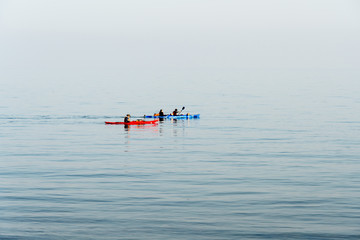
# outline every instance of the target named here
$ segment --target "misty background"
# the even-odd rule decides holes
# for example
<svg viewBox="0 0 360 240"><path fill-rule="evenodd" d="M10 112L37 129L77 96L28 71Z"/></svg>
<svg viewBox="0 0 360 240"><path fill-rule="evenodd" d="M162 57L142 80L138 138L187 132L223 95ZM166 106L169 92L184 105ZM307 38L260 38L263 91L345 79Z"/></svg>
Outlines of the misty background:
<svg viewBox="0 0 360 240"><path fill-rule="evenodd" d="M57 1L39 0L30 1L22 0L2 1L0 3L0 107L0 111L6 114L125 114L129 112L140 115L164 107L169 111L174 107L188 106L189 111L215 112L226 106L242 112L249 105L255 105L251 97L261 96L269 102L279 107L290 102L293 108L302 107L305 95L312 96L311 104L322 101L324 96L352 94L359 90L360 22L360 5L358 1L331 0L301 1L273 0L237 1L195 0L116 1L72 0ZM340 100L326 99L330 105ZM239 97L239 103L233 101L235 95ZM221 101L222 105L213 106Z"/></svg>

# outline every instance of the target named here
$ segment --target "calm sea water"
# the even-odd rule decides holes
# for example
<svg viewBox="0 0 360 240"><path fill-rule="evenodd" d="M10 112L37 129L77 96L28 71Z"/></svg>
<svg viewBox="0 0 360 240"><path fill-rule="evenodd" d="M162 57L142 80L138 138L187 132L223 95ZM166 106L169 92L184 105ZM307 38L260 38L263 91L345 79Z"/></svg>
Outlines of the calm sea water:
<svg viewBox="0 0 360 240"><path fill-rule="evenodd" d="M18 240L61 239L273 239L360 239L360 107L359 82L343 73L332 75L311 74L298 77L290 74L278 80L268 76L248 77L237 81L230 80L185 82L174 83L179 94L173 94L171 88L159 81L151 91L159 88L164 94L147 94L147 87L137 92L119 87L90 84L75 87L55 85L20 85L11 81L2 83L0 110L0 239ZM201 119L164 121L154 126L108 126L103 123L108 120L118 120L129 112L135 117L152 113L162 108L167 112L186 105L185 112L200 113Z"/></svg>

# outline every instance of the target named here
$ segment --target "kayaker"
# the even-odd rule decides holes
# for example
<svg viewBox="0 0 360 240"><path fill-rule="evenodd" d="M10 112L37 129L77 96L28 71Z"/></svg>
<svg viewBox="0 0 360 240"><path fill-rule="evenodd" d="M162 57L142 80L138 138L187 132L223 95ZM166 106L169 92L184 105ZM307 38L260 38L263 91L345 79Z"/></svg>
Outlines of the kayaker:
<svg viewBox="0 0 360 240"><path fill-rule="evenodd" d="M124 121L125 123L130 122L130 114L127 114L124 119Z"/></svg>
<svg viewBox="0 0 360 240"><path fill-rule="evenodd" d="M158 116L165 116L165 115L162 109L160 109Z"/></svg>
<svg viewBox="0 0 360 240"><path fill-rule="evenodd" d="M184 107L183 106L180 112L176 109L173 111L172 115L175 116L177 116L186 108Z"/></svg>

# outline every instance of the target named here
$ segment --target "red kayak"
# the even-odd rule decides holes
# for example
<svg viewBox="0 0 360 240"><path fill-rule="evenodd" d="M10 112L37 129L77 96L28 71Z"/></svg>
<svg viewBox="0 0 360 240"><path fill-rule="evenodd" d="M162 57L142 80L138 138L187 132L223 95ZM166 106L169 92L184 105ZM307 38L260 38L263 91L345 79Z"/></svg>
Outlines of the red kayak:
<svg viewBox="0 0 360 240"><path fill-rule="evenodd" d="M148 121L144 121L142 120L138 121L122 122L105 122L105 124L115 124L130 125L136 125L151 124L155 124L159 121L157 118L156 120Z"/></svg>

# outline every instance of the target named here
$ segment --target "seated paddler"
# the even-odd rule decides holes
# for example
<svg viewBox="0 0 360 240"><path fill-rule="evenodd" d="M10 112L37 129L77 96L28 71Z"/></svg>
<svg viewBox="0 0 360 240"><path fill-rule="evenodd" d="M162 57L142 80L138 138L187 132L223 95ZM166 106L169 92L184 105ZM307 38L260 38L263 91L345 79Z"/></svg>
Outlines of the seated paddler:
<svg viewBox="0 0 360 240"><path fill-rule="evenodd" d="M158 116L166 116L163 111L161 108L158 114Z"/></svg>
<svg viewBox="0 0 360 240"><path fill-rule="evenodd" d="M130 114L127 114L124 119L124 121L125 123L130 122Z"/></svg>

